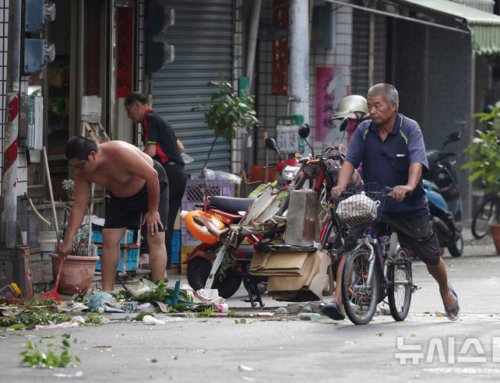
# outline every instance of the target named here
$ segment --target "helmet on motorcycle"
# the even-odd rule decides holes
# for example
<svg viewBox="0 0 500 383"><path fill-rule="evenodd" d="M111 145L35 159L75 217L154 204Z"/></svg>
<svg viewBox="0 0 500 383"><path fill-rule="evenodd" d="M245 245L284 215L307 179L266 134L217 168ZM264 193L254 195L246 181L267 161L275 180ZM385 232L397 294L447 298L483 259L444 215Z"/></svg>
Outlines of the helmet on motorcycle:
<svg viewBox="0 0 500 383"><path fill-rule="evenodd" d="M337 119L351 118L358 119L363 117L368 114L368 110L367 101L365 97L358 95L351 95L343 98L338 105L336 112L333 114L332 119L336 120Z"/></svg>

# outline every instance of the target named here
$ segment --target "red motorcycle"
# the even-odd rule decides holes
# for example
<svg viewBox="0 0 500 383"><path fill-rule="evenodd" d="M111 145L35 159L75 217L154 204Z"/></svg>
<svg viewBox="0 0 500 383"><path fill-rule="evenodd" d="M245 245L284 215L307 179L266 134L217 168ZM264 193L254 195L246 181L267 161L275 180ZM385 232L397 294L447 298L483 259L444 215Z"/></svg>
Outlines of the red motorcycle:
<svg viewBox="0 0 500 383"><path fill-rule="evenodd" d="M249 293L250 300L253 304L254 297L259 295L262 289L258 284L262 282L262 278L251 278L247 272L255 247L260 238L254 235L247 235L238 246L225 246L221 238L229 231L231 225L238 225L255 199L248 198L239 198L220 196L209 196L203 204L194 206L202 209L182 213L182 217L190 233L202 242L191 252L186 261L187 265L187 277L189 285L195 290L216 288L222 298L228 298L235 294L243 281L245 287ZM217 253L223 251L217 266Z"/></svg>

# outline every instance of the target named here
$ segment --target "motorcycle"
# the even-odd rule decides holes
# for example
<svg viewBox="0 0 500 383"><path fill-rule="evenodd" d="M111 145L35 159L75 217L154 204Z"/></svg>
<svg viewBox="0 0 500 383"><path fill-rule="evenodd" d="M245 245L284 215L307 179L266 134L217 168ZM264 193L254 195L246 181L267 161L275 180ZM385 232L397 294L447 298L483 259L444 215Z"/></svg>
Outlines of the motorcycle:
<svg viewBox="0 0 500 383"><path fill-rule="evenodd" d="M429 170L428 174L424 174L424 179L432 182L435 186L446 202L449 210L452 214L455 224L461 229L463 217L463 207L458 184L458 177L455 168L457 154L446 150L446 146L451 143L456 142L462 137L457 131L449 135L440 149L431 149L426 152L429 165Z"/></svg>
<svg viewBox="0 0 500 383"><path fill-rule="evenodd" d="M262 278L258 279L252 278L248 275L247 270L258 238L254 236L248 236L245 243L235 247L226 249L227 253L223 262L214 269L214 262L219 251L223 245L221 238L229 229L230 225L238 225L253 202L253 198L240 198L221 196L209 196L202 205L194 205L202 210L185 211L181 212L181 216L191 234L195 236L201 243L189 255L186 261L187 265L187 277L189 285L195 290L214 288L218 290L220 296L227 299L237 292L242 282L249 293L249 297L253 307L254 296L258 298L265 289L260 285Z"/></svg>
<svg viewBox="0 0 500 383"><path fill-rule="evenodd" d="M450 210L444 196L440 193L440 189L436 185L429 181L424 179L423 184L429 204L430 212L434 230L437 234L439 245L441 249L448 248L448 250L453 257L460 257L463 253L464 243L460 227L456 223L454 219L453 214Z"/></svg>
<svg viewBox="0 0 500 383"><path fill-rule="evenodd" d="M230 225L238 225L244 217L257 196L262 193L262 189L254 192L255 198L239 198L219 196L210 196L203 204L194 206L202 209L189 212L181 212L181 216L191 234L203 242L191 252L187 259L187 278L189 284L194 290L215 288L219 290L219 295L224 298L228 298L235 294L242 282L248 293L250 302L254 307L254 300L258 300L262 307L262 302L259 295L266 291L265 282L266 278L252 276L248 274L248 269L255 247L261 238L255 234L235 236L236 241L229 246L223 242ZM283 161L275 140L269 137L266 141L266 146L277 152L279 159L277 169L281 182L278 183L278 189L285 192L300 168L297 160L293 158ZM220 251L224 251L222 260L216 259Z"/></svg>

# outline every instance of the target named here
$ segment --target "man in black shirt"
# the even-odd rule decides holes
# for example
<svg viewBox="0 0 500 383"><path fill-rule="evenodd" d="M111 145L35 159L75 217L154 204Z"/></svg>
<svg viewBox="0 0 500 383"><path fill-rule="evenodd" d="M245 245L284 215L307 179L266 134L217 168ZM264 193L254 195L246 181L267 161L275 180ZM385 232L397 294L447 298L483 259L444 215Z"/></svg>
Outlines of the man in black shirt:
<svg viewBox="0 0 500 383"><path fill-rule="evenodd" d="M187 178L184 169L184 161L183 161L176 136L171 126L159 115L150 108L148 97L140 93L133 92L128 95L125 100L125 107L129 117L133 122L142 124L143 128L143 135L142 139L144 146L144 152L159 162L164 166L169 182L169 207L165 241L168 255L168 262L167 267L170 267L171 263L173 227L176 217L180 208L183 195L185 190Z"/></svg>

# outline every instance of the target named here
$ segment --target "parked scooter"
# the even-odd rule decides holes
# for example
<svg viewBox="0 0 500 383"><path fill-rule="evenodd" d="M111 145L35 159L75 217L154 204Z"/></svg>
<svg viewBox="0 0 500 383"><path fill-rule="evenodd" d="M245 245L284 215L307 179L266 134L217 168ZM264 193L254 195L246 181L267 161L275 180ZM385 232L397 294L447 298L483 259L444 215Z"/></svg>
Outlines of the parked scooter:
<svg viewBox="0 0 500 383"><path fill-rule="evenodd" d="M458 182L458 178L455 167L457 154L446 150L446 146L451 143L456 142L462 137L457 131L449 135L440 149L431 149L426 152L429 164L429 173L423 177L433 183L446 202L449 210L452 214L455 224L461 229L463 217L463 206L460 194Z"/></svg>
<svg viewBox="0 0 500 383"><path fill-rule="evenodd" d="M253 246L258 241L258 237L248 236L246 244L240 244L240 246L226 249L227 253L222 263L216 270L212 271L213 265L217 254L223 244L221 238L229 229L229 225L237 225L241 220L255 199L248 198L238 198L222 196L209 196L202 206L197 206L203 210L184 211L180 214L191 234L202 242L190 254L187 259L187 277L189 285L195 290L206 288L213 288L218 289L220 297L228 298L235 294L243 281L251 301L258 293L262 293L262 286L258 286L262 279L249 276L247 270L254 250ZM206 284L210 278L210 287Z"/></svg>
<svg viewBox="0 0 500 383"><path fill-rule="evenodd" d="M424 180L423 185L429 202L429 206L434 229L438 238L440 249L448 248L448 250L453 257L460 257L463 253L463 249L464 245L462 236L461 229L455 222L452 212L449 210L448 205L444 197L440 192L438 187L428 180Z"/></svg>

